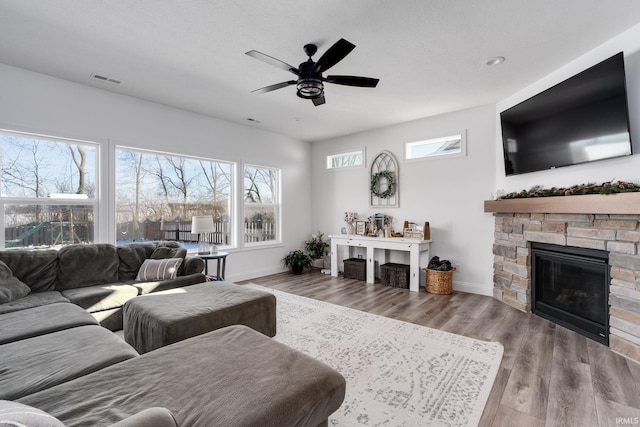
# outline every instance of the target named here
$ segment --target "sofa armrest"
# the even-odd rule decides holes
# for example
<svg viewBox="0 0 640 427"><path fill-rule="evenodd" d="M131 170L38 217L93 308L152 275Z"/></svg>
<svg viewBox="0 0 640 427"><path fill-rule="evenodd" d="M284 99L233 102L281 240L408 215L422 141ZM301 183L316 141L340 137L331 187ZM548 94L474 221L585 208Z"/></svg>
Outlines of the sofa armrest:
<svg viewBox="0 0 640 427"><path fill-rule="evenodd" d="M191 274L200 273L204 271L205 266L204 261L200 258L192 256L187 256L184 260L184 267L182 273L182 275L186 276Z"/></svg>
<svg viewBox="0 0 640 427"><path fill-rule="evenodd" d="M116 423L111 425L111 427L179 427L172 413L168 409L161 407L153 407L144 410Z"/></svg>

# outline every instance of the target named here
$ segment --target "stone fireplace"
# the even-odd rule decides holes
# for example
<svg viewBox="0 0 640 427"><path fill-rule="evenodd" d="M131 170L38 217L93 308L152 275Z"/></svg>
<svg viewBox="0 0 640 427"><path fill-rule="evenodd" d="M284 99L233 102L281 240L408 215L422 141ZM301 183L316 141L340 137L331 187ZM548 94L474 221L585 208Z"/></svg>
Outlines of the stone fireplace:
<svg viewBox="0 0 640 427"><path fill-rule="evenodd" d="M627 193L612 195L592 195L489 201L485 201L485 212L494 212L495 228L493 251L494 255L494 298L522 311L531 312L532 293L531 266L531 243L536 242L570 247L594 249L609 252L609 285L608 304L609 345L612 350L636 361L640 360L640 193Z"/></svg>

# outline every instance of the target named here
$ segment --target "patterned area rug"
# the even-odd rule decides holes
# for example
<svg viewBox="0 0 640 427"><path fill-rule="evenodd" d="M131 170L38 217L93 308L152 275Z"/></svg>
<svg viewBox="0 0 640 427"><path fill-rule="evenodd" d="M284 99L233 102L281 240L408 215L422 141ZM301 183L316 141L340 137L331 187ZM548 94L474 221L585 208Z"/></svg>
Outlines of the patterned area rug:
<svg viewBox="0 0 640 427"><path fill-rule="evenodd" d="M504 348L500 343L481 341L283 292L251 284L247 286L273 293L277 298L277 334L274 339L315 357L342 373L348 383L344 404L328 419L331 426L472 426L478 424L498 371Z"/></svg>

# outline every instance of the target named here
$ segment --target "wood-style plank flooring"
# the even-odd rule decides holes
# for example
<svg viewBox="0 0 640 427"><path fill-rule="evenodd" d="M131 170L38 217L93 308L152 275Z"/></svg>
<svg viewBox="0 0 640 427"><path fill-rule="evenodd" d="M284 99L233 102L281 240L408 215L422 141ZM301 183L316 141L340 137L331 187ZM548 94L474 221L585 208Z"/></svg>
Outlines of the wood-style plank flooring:
<svg viewBox="0 0 640 427"><path fill-rule="evenodd" d="M253 283L279 290L478 339L501 342L504 346L504 357L480 424L484 426L603 426L640 425L640 365L612 352L606 347L572 331L529 313L523 313L490 297L458 292L448 295L436 295L425 292L423 288L417 293L349 279L329 277L315 270L299 275L284 273L263 277L238 283Z"/></svg>

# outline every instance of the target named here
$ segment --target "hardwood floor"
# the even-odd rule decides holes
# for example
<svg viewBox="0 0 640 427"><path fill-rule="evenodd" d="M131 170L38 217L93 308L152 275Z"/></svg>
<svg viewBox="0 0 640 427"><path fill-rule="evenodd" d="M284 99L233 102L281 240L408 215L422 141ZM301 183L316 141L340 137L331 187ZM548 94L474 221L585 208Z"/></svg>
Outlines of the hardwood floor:
<svg viewBox="0 0 640 427"><path fill-rule="evenodd" d="M263 277L238 283L252 283L303 296L478 339L501 342L504 346L504 354L500 369L482 417L480 426L605 426L640 425L640 365L614 353L604 346L567 329L532 314L521 312L489 297L458 292L448 295L429 294L422 289L417 293L349 279L329 277L316 270L298 276L286 273Z"/></svg>

